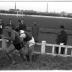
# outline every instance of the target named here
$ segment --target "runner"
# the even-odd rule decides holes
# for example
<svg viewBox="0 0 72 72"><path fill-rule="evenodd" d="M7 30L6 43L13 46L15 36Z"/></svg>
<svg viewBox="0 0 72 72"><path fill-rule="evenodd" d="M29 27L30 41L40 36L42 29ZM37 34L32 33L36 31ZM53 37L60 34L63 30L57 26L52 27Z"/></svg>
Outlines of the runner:
<svg viewBox="0 0 72 72"><path fill-rule="evenodd" d="M20 36L24 42L26 45L27 43L26 51L27 49L26 53L27 51L26 56L28 61L32 62L32 57L34 48L35 42L33 36L29 33L23 30L20 30Z"/></svg>
<svg viewBox="0 0 72 72"><path fill-rule="evenodd" d="M23 60L24 61L25 61L24 56L22 53L22 48L24 47L23 42L20 37L19 34L20 33L18 33L9 26L6 26L4 30L4 37L11 42L12 42L12 43L17 51L19 52L20 56ZM9 57L10 58L11 58L9 54L11 54L12 51L11 51L7 53Z"/></svg>

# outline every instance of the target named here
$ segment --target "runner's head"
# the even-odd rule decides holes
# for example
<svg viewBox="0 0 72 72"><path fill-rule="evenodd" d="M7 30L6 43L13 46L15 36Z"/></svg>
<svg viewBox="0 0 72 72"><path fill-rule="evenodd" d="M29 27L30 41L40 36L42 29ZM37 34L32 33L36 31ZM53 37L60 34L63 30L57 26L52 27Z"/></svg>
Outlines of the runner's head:
<svg viewBox="0 0 72 72"><path fill-rule="evenodd" d="M20 30L20 36L21 38L25 38L26 36L25 31L24 30Z"/></svg>

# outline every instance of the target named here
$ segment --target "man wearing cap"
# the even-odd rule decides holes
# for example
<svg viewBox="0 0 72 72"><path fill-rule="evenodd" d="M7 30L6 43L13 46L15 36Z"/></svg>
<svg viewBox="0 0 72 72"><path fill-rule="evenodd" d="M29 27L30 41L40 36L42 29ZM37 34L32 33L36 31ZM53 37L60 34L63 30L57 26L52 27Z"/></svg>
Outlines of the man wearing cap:
<svg viewBox="0 0 72 72"><path fill-rule="evenodd" d="M56 43L60 45L60 44L65 45L67 44L67 40L68 38L67 34L63 25L60 26L61 30L57 36ZM61 54L64 54L64 50L65 50L62 46L61 50ZM58 46L56 49L56 53L58 53Z"/></svg>

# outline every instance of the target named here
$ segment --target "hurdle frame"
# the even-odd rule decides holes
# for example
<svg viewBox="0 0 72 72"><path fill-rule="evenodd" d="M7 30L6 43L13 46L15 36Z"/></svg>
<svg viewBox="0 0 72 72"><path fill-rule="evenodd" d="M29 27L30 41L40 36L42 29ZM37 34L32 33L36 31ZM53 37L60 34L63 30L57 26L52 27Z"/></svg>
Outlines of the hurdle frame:
<svg viewBox="0 0 72 72"><path fill-rule="evenodd" d="M49 44L44 41L42 41L42 43L36 43L37 45L41 45L41 50L42 52L35 52L33 53L39 54L43 54L56 56L68 57L72 57L72 51L71 49L71 54L69 55L68 56L67 51L69 48L72 49L72 46L66 45L61 45L53 44ZM46 54L45 50L46 46L51 46L52 48L52 49L51 53L50 53L47 52ZM58 54L55 53L55 47L59 47L59 49ZM62 47L65 48L64 54L61 54L61 49ZM44 52L43 53L43 48L44 48ZM45 43L43 43L43 42L44 42Z"/></svg>
<svg viewBox="0 0 72 72"><path fill-rule="evenodd" d="M39 54L43 54L56 56L68 57L72 57L72 51L71 49L71 54L69 55L68 56L67 51L69 48L72 49L72 46L67 45L63 45L51 44L46 43L46 41L42 41L41 43L36 43L36 45L40 45L41 47L41 51L40 52L34 51L33 53ZM0 50L6 49L7 46L6 43L7 42L6 39L0 39L1 42L2 40L2 48L0 48ZM46 49L45 51L46 47L47 46L52 47L52 49L51 53L49 53L47 52L46 54ZM55 47L59 47L59 49L58 54L55 53ZM61 47L65 48L64 54L59 53L61 52Z"/></svg>

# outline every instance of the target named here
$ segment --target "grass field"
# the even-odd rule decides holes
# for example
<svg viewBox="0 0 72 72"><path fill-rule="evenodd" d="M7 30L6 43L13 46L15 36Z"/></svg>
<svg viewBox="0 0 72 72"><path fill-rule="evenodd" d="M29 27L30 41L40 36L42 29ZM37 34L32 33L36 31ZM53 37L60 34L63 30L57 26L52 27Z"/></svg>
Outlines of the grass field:
<svg viewBox="0 0 72 72"><path fill-rule="evenodd" d="M14 27L18 25L18 21L17 23L18 19L24 19L24 23L29 27L31 27L33 24L33 22L37 22L38 26L39 24L40 31L43 31L39 33L39 41L42 42L40 41L45 40L49 43L54 43L55 45L56 41L55 43L56 37L57 35L54 33L58 33L60 30L60 25L64 25L68 34L72 34L72 19L70 18L61 18L51 17L47 16L49 17L44 17L32 16L28 16L26 15L21 17L20 15L20 17L14 16L8 16L0 15L0 18L3 19L5 24L8 24L9 22L9 18L13 19L12 20L12 25L13 23ZM72 45L72 35L69 35L68 38L68 45ZM53 32L51 33L46 33L48 32ZM43 33L42 34L42 32L43 32Z"/></svg>
<svg viewBox="0 0 72 72"><path fill-rule="evenodd" d="M36 56L34 61L32 62L34 63L29 63L23 62L21 58L18 56L14 55L13 59L14 58L16 62L16 64L12 65L11 62L7 57L8 56L6 56L2 58L0 58L0 70L72 70L72 58L68 58L70 57L66 58L61 57L55 56L57 57L46 55L38 55Z"/></svg>
<svg viewBox="0 0 72 72"><path fill-rule="evenodd" d="M0 52L0 69L3 70L19 70L17 69L21 70L19 69L26 70L72 70L72 58L69 57L65 58L56 56L54 57L55 56L43 55L38 55L34 57L36 57L34 62L30 64L27 64L24 62L22 60L18 55L13 54L13 58L16 60L17 64L13 65L11 63L13 62L9 60L9 59L4 52ZM37 22L37 23L39 26L41 30L41 31L45 31L44 32L40 32L39 35L39 41L41 42L42 40L46 40L48 44L49 43L54 43L52 44L57 43L55 42L56 38L57 35L54 33L58 33L60 29L60 27L59 29L60 25L64 25L67 31L67 33L72 34L72 19L55 18L39 17L25 16L23 18L26 24L31 27L33 24L33 22ZM6 24L9 23L9 18L12 18L12 22L15 26L17 25L17 21L19 18L22 19L22 17L10 16L1 16L0 14L0 18L3 19L4 19L4 23ZM72 36L68 36L68 45L72 45ZM44 33L47 32L53 32L53 34L51 33ZM39 50L39 47L38 48Z"/></svg>
<svg viewBox="0 0 72 72"><path fill-rule="evenodd" d="M33 58L33 62L31 63L26 63L26 61L23 61L19 55L16 53L18 52L12 53L12 57L16 62L16 64L12 64L12 60L8 58L8 57L4 51L0 51L0 70L72 70L72 58L70 57L64 57L58 56L46 55L34 54ZM41 47L39 46L35 46L35 49L34 50L38 52L40 52L41 48L40 50ZM46 47L46 52L51 52L51 49Z"/></svg>
<svg viewBox="0 0 72 72"><path fill-rule="evenodd" d="M0 15L0 18L3 19L5 24L9 23L9 18L13 19L12 20L12 24L17 25L18 23L17 24L18 19L24 19L24 21L28 26L32 26L33 24L33 22L37 22L37 23L41 29L42 27L45 28L52 28L50 29L54 28L59 29L60 25L64 25L66 29L72 29L72 19L66 18L61 18L51 17L47 16L49 17L43 17L39 16L41 17L35 16L29 16L31 15L27 16L26 15L21 17L20 15L20 17L14 16L4 16Z"/></svg>

